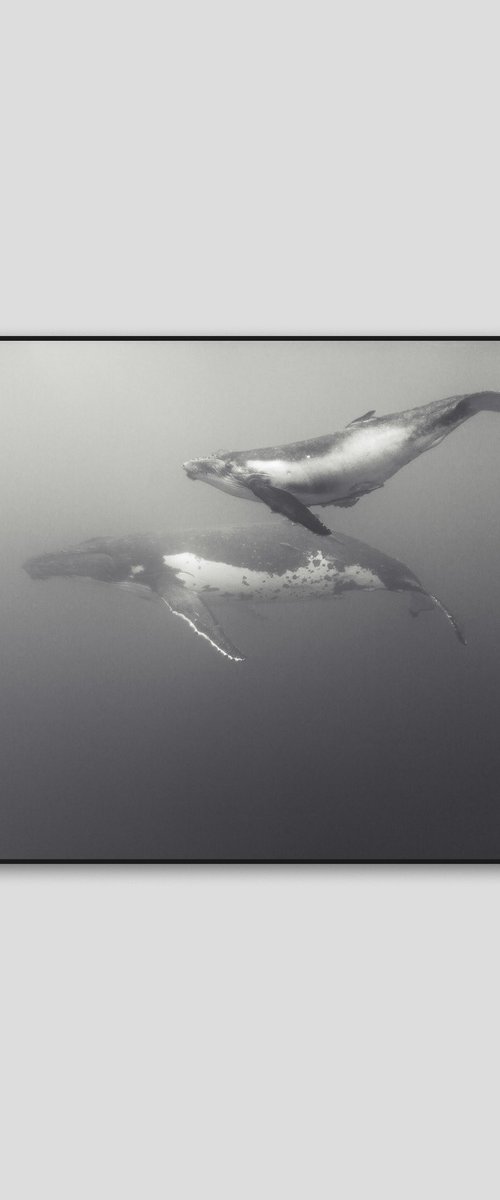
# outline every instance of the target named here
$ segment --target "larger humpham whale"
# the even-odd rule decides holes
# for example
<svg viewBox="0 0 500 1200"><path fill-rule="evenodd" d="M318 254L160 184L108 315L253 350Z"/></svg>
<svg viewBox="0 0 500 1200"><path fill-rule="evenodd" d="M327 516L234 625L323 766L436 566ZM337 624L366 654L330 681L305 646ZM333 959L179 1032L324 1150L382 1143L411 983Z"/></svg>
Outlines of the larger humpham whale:
<svg viewBox="0 0 500 1200"><path fill-rule="evenodd" d="M383 486L385 482L409 462L440 443L447 435L472 416L481 411L500 412L500 393L493 390L454 396L418 407L380 417L371 411L356 419L340 432L302 441L246 451L221 451L208 457L189 460L182 465L190 479L203 481L238 497L261 501L273 510L319 535L332 533L310 510L309 506L326 506L351 507L363 496Z"/></svg>
<svg viewBox="0 0 500 1200"><path fill-rule="evenodd" d="M353 538L343 535L341 540L328 542L299 526L287 532L287 540L280 541L280 530L273 525L232 527L166 535L135 535L121 538L99 537L62 551L32 558L23 565L31 578L41 580L56 576L81 576L111 584L125 586L138 595L153 595L163 601L172 614L183 619L192 629L229 660L240 662L245 658L228 636L212 610L212 603L228 600L270 602L334 598L348 593L382 591L410 593L410 611L414 616L423 609L438 608L446 615L460 641L465 643L465 638L454 617L432 593L428 592L405 564Z"/></svg>

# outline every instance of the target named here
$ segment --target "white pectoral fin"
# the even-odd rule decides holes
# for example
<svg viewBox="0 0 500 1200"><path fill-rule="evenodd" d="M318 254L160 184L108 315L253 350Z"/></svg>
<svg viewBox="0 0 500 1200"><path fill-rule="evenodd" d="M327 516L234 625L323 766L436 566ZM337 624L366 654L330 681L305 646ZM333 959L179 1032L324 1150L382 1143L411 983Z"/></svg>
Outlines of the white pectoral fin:
<svg viewBox="0 0 500 1200"><path fill-rule="evenodd" d="M438 608L449 621L454 631L457 638L462 645L467 645L467 642L465 634L454 615L443 603L438 597L431 593L428 593L436 608Z"/></svg>
<svg viewBox="0 0 500 1200"><path fill-rule="evenodd" d="M209 642L211 646L229 660L237 662L244 662L244 657L229 639L202 598L197 594L174 578L169 576L168 580L162 582L159 591L161 598L172 613L185 621L195 633Z"/></svg>

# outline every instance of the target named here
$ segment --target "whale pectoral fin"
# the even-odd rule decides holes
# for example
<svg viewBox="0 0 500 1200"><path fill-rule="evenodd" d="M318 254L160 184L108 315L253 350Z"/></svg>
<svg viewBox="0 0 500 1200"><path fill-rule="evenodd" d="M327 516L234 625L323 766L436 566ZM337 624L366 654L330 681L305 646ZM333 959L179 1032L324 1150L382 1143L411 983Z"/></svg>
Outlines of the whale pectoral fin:
<svg viewBox="0 0 500 1200"><path fill-rule="evenodd" d="M443 603L437 596L431 593L428 593L431 600L434 604L443 614L447 618L453 629L457 638L462 645L467 646L467 640L464 632L454 615Z"/></svg>
<svg viewBox="0 0 500 1200"><path fill-rule="evenodd" d="M176 579L170 577L166 580L162 580L158 588L158 592L164 602L172 613L186 621L197 634L207 640L213 648L232 661L239 662L244 661L244 657L229 639L202 598L189 588L186 587Z"/></svg>
<svg viewBox="0 0 500 1200"><path fill-rule="evenodd" d="M375 410L369 410L361 416L348 423L346 427L347 428L354 424L363 422L368 420L372 418L375 414Z"/></svg>
<svg viewBox="0 0 500 1200"><path fill-rule="evenodd" d="M283 489L274 487L259 477L253 475L245 482L250 490L270 508L272 512L279 512L292 522L299 524L314 533L322 536L331 535L331 531L303 504L295 496Z"/></svg>

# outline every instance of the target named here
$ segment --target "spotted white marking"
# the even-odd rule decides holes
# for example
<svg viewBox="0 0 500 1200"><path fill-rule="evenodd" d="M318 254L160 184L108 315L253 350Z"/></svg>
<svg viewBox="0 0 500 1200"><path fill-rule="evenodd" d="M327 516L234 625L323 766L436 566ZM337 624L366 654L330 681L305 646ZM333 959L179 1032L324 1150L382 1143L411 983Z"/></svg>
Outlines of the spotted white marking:
<svg viewBox="0 0 500 1200"><path fill-rule="evenodd" d="M143 565L134 565L136 566L132 566L130 574L133 576L143 573L145 569Z"/></svg>
<svg viewBox="0 0 500 1200"><path fill-rule="evenodd" d="M377 575L368 569L358 564L354 564L344 568L342 576L344 580L350 580L357 586L363 589L384 589L385 585Z"/></svg>
<svg viewBox="0 0 500 1200"><path fill-rule="evenodd" d="M377 575L369 569L358 564L345 566L341 563L336 564L333 557L326 558L319 549L315 554L310 554L304 564L281 574L255 570L202 558L190 553L163 556L165 565L174 569L178 580L191 590L200 593L213 591L221 596L292 600L325 594L333 594L347 584L364 589L379 589L385 586Z"/></svg>

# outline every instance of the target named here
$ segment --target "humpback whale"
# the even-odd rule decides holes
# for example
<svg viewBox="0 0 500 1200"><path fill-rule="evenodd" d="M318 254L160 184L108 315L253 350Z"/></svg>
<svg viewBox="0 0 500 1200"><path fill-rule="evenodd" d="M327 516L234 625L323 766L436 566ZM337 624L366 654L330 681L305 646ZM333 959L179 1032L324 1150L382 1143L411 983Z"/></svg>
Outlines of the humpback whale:
<svg viewBox="0 0 500 1200"><path fill-rule="evenodd" d="M122 538L98 537L63 551L31 558L23 566L33 580L44 580L54 576L84 576L102 582L124 586L140 595L149 594L162 600L171 613L187 622L191 629L229 660L240 662L245 658L225 632L212 610L212 604L222 600L274 602L316 598L333 598L352 592L381 590L410 593L412 616L424 609L438 608L447 617L460 641L465 645L465 638L454 617L437 597L428 592L405 564L351 537L344 536L341 543L324 541L321 537L298 526L290 530L286 541L279 541L275 527L257 525L178 533L163 537L156 535L134 535Z"/></svg>
<svg viewBox="0 0 500 1200"><path fill-rule="evenodd" d="M437 445L458 426L480 411L500 411L500 392L485 391L454 396L414 408L380 417L372 410L355 419L342 431L312 439L246 451L221 451L205 458L196 458L182 464L189 478L203 481L238 497L261 501L271 509L320 536L332 534L308 506L324 506L352 507L363 496L384 486L385 481L418 456Z"/></svg>

